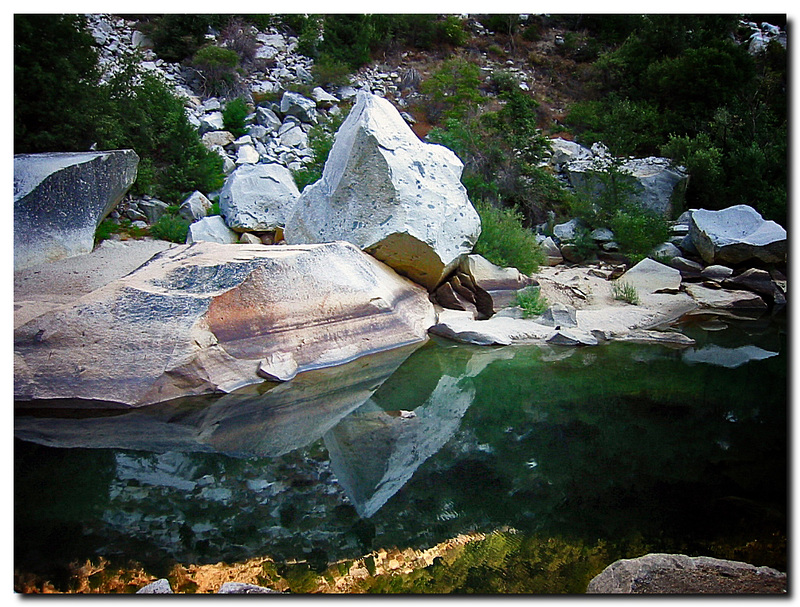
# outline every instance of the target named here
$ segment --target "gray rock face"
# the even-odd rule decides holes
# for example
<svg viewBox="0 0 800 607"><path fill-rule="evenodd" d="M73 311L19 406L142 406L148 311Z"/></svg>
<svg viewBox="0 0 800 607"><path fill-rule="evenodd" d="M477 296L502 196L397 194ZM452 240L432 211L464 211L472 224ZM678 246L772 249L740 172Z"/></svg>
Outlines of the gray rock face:
<svg viewBox="0 0 800 607"><path fill-rule="evenodd" d="M139 159L133 149L102 152L30 154L14 156L14 269L18 270L41 263L88 253L93 249L95 229L121 199L136 179Z"/></svg>
<svg viewBox="0 0 800 607"><path fill-rule="evenodd" d="M752 259L757 259L766 263L777 263L785 261L787 253L787 231L774 221L767 221L754 209L746 205L736 205L719 211L696 210L692 213L690 223L690 234L692 242L706 263L736 264Z"/></svg>
<svg viewBox="0 0 800 607"><path fill-rule="evenodd" d="M424 341L435 317L427 292L347 242L318 245L274 247L204 243L174 247L153 258L137 270L65 306L38 316L15 330L15 395L19 399L77 398L115 402L137 407L182 396L230 391L263 381L258 372L264 360L279 353L294 359L298 372L340 364L373 352Z"/></svg>
<svg viewBox="0 0 800 607"><path fill-rule="evenodd" d="M360 247L406 276L432 290L456 267L464 255L470 253L480 233L480 218L467 197L466 190L459 180L464 166L451 151L441 146L420 141L388 100L360 91L356 104L339 131L320 180L305 188L287 225L285 237L289 244L346 240Z"/></svg>
<svg viewBox="0 0 800 607"><path fill-rule="evenodd" d="M684 205L684 196L689 177L683 169L673 166L667 158L649 157L640 159L629 159L621 164L620 169L633 188L633 198L641 207L655 212L669 219L681 212ZM579 159L566 162L563 167L570 183L576 190L595 195L604 187L596 172L605 170L608 160L604 155L591 159Z"/></svg>
<svg viewBox="0 0 800 607"><path fill-rule="evenodd" d="M619 281L631 285L640 293L673 292L680 288L682 277L679 270L646 257L620 277Z"/></svg>
<svg viewBox="0 0 800 607"><path fill-rule="evenodd" d="M544 325L554 327L558 326L563 327L578 327L576 309L572 306L556 302L550 306L540 317L537 322Z"/></svg>
<svg viewBox="0 0 800 607"><path fill-rule="evenodd" d="M279 591L256 585L238 582L225 582L220 587L216 594L281 594Z"/></svg>
<svg viewBox="0 0 800 607"><path fill-rule="evenodd" d="M280 106L280 111L285 115L297 116L302 122L316 124L317 120L316 106L316 102L297 93L287 91L282 95Z"/></svg>
<svg viewBox="0 0 800 607"><path fill-rule="evenodd" d="M701 556L691 557L685 555L653 553L634 559L624 559L614 562L589 582L587 590L588 594L735 594L744 592L737 588L737 581L747 577L751 581L759 579L773 588L768 592L781 592L780 587L786 588L786 574L768 567L758 567L745 563Z"/></svg>
<svg viewBox="0 0 800 607"><path fill-rule="evenodd" d="M280 227L284 227L300 195L289 170L278 164L271 163L241 166L227 178L220 195L220 210L228 226L235 231L270 231Z"/></svg>
<svg viewBox="0 0 800 607"><path fill-rule="evenodd" d="M238 234L226 226L224 219L220 216L210 216L190 224L186 243L190 244L198 242L213 242L221 244L233 244L238 242Z"/></svg>

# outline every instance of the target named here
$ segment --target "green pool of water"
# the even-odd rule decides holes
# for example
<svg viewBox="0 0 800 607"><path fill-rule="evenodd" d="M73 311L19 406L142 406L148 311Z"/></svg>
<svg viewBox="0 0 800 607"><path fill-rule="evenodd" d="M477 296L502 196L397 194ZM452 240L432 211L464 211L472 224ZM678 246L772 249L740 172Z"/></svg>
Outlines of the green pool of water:
<svg viewBox="0 0 800 607"><path fill-rule="evenodd" d="M614 559L657 551L733 558L786 570L787 498L787 351L785 321L767 320L683 327L698 343L689 349L615 342L591 348L520 346L497 348L473 347L438 341L361 359L340 368L308 373L285 385L266 384L223 397L186 399L134 410L95 410L82 402L18 403L15 412L14 490L15 570L48 576L55 584L67 584L68 563L98 558L141 563L157 574L173 563L217 563L269 555L278 562L303 561L319 572L334 561L357 558L377 548L425 548L466 532L502 532L466 551L461 562L389 581L376 581L373 590L403 592L580 592L588 578Z"/></svg>

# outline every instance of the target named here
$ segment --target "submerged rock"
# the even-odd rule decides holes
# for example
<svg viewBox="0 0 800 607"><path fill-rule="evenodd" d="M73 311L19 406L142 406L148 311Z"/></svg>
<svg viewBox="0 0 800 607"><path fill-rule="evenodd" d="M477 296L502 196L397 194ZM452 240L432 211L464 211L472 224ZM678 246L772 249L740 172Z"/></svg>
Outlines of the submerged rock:
<svg viewBox="0 0 800 607"><path fill-rule="evenodd" d="M480 218L470 202L460 180L463 164L448 148L420 141L388 100L360 91L356 104L337 134L321 179L305 188L287 225L285 237L289 244L312 243L346 240L356 245L428 289L433 290L472 249L480 233Z"/></svg>
<svg viewBox="0 0 800 607"><path fill-rule="evenodd" d="M428 327L434 323L434 311L425 291L352 245L340 242L321 245L278 247L200 243L175 247L158 255L132 273L85 296L70 305L35 318L15 331L15 397L20 400L67 398L107 401L138 406L187 395L229 391L262 381L259 371L275 354L290 356L297 365L297 372L340 364L366 354L425 340Z"/></svg>
<svg viewBox="0 0 800 607"><path fill-rule="evenodd" d="M101 152L28 154L14 156L14 270L20 270L34 265L92 252L94 245L95 230L100 223L115 207L136 179L139 159L133 149Z"/></svg>

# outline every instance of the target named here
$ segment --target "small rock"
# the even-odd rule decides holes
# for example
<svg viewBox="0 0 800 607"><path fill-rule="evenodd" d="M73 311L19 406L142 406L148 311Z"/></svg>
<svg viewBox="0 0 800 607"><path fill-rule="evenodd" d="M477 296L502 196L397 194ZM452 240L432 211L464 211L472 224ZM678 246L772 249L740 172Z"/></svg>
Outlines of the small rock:
<svg viewBox="0 0 800 607"><path fill-rule="evenodd" d="M224 582L218 590L217 594L281 594L280 592L275 590L264 587L246 583L236 582Z"/></svg>
<svg viewBox="0 0 800 607"><path fill-rule="evenodd" d="M545 311L537 321L540 324L554 327L558 326L571 328L578 326L576 309L572 306L560 303L554 303Z"/></svg>
<svg viewBox="0 0 800 607"><path fill-rule="evenodd" d="M547 340L547 344L571 346L588 345L598 345L598 339L592 334L576 329L558 329L554 335Z"/></svg>
<svg viewBox="0 0 800 607"><path fill-rule="evenodd" d="M258 371L258 375L270 380L283 382L289 381L295 377L297 373L298 367L296 360L290 353L278 352L270 355L261 361Z"/></svg>
<svg viewBox="0 0 800 607"><path fill-rule="evenodd" d="M733 270L727 266L719 265L710 265L703 269L700 274L704 278L712 280L721 281L729 277L733 274Z"/></svg>
<svg viewBox="0 0 800 607"><path fill-rule="evenodd" d="M162 578L151 583L139 589L135 594L174 594L168 580L164 578Z"/></svg>

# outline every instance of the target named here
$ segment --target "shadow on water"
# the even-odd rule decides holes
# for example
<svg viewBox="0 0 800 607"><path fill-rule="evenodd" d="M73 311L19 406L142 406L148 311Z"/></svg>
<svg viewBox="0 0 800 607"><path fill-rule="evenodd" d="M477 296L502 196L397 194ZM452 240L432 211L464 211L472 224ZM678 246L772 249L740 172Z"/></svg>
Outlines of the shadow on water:
<svg viewBox="0 0 800 607"><path fill-rule="evenodd" d="M386 352L336 368L302 374L289 384L265 384L218 397L183 399L137 409L92 411L82 402L41 409L38 403L18 403L15 418L15 567L24 571L63 572L70 561L102 556L148 563L234 561L259 555L328 561L359 556L377 547L425 547L466 532L512 528L525 537L567 537L582 542L641 542L658 551L697 552L785 568L787 477L786 330L777 322L722 323L707 319L684 329L698 344L686 350L618 342L585 349L534 346L472 347L434 340L425 345Z"/></svg>

